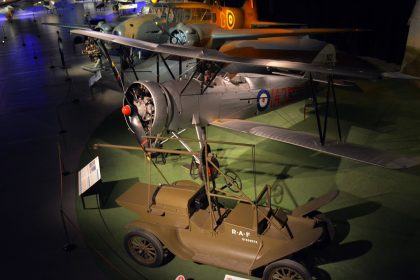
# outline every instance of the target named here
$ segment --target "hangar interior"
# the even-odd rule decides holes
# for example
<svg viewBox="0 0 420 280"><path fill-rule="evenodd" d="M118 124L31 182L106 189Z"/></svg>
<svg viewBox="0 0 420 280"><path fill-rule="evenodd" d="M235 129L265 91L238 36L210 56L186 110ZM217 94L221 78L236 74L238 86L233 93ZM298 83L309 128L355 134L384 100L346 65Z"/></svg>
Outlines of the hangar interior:
<svg viewBox="0 0 420 280"><path fill-rule="evenodd" d="M0 47L1 152L2 156L1 178L3 221L1 233L6 251L3 261L4 273L18 279L27 277L51 279L173 279L182 274L187 279L223 279L227 274L250 279L258 278L178 258L159 268L145 268L138 265L125 253L122 241L127 231L124 225L136 218L135 214L117 205L114 200L135 182L147 180L148 167L141 152L107 149L93 149L94 143L103 143L136 146L136 140L128 131L121 114L122 94L109 70L95 86L90 87L88 82L93 74L81 68L90 62L81 52L81 44L74 45L74 37L66 29L43 25L42 21L79 24L84 22L87 10L92 18L105 18L111 22L115 16L110 8L95 11L95 2L68 3L52 14L41 7L16 12L12 23L0 16L2 43ZM336 235L330 247L304 253L305 264L315 279L368 279L419 278L420 220L420 166L391 170L326 155L273 141L212 127L208 129L208 139L253 144L256 150L255 164L258 192L267 184L272 186L273 205L290 210L330 190L337 189L341 192L336 199L321 209L332 219L336 229ZM409 27L407 23L416 1L393 4L377 1L339 1L294 1L258 1L260 19L270 21L303 22L312 27L353 27L370 29L374 31L354 34L320 35L315 38L336 44L338 64L349 66L368 66L385 71L398 71L403 60ZM359 91L336 89L342 129L345 141L416 157L420 156L420 139L419 84L415 79L356 80ZM316 120L313 110L304 113L305 100L251 119L264 123L309 132L317 133ZM221 167L236 171L242 179L245 193L252 197L252 162L249 149L214 145ZM96 156L100 156L102 179L99 195L86 195L83 202L77 191L78 171ZM184 156L168 156L166 164L158 163L160 168L171 181L191 178L186 167L192 158ZM61 59L58 44L59 36L63 44L65 66ZM329 136L336 138L332 116ZM194 139L195 131L191 130L182 135ZM152 183L163 183L155 172ZM226 5L242 5L231 1L225 1Z"/></svg>

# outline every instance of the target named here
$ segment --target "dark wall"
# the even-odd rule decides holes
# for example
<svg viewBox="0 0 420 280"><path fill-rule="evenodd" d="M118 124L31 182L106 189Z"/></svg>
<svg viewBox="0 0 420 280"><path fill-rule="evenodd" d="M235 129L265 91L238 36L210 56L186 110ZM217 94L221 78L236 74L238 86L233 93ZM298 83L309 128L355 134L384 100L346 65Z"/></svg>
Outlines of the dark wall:
<svg viewBox="0 0 420 280"><path fill-rule="evenodd" d="M408 27L407 23L416 0L396 0L392 1L382 0L289 0L256 0L259 13L260 20L271 21L299 23L304 23L311 27L344 27L372 29L372 32L353 34L343 34L318 36L317 38L322 39L335 44L337 48L355 55L359 55L376 57L390 62L401 63L404 53L406 40L408 32ZM226 5L231 4L241 5L244 1L225 0Z"/></svg>

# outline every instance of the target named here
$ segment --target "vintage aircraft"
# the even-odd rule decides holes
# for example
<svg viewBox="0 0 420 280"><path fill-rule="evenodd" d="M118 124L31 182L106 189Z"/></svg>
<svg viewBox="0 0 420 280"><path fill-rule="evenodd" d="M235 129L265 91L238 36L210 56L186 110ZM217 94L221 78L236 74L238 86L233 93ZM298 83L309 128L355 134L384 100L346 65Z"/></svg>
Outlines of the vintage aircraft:
<svg viewBox="0 0 420 280"><path fill-rule="evenodd" d="M5 14L7 20L11 21L13 18L14 13L15 11L15 7L20 7L27 6L29 1L13 0L4 0L0 1L0 14ZM35 1L34 1L29 4L31 7Z"/></svg>
<svg viewBox="0 0 420 280"><path fill-rule="evenodd" d="M229 7L220 5L217 1L212 1L213 3L186 2L182 3L178 2L153 3L154 5L146 7L144 13L153 13L164 19L170 23L184 22L186 24L209 23L215 24L224 29L259 28L287 26L302 26L302 24L294 23L284 23L260 21L258 19L257 4L256 6L255 0L245 0L243 6L240 8Z"/></svg>
<svg viewBox="0 0 420 280"><path fill-rule="evenodd" d="M95 26L94 30L155 43L165 43L169 41L174 44L189 45L211 48L220 48L225 42L235 40L245 40L261 38L291 36L300 36L304 35L349 32L356 32L361 30L349 28L257 28L262 26L266 27L281 26L281 23L261 22L257 20L257 15L256 6L253 0L246 0L243 7L240 9L200 3L160 3L148 8L147 12L139 16L131 17L115 26L105 23ZM80 26L64 25L53 23L45 23L45 24L65 27L68 28L80 28ZM86 26L87 29L91 27Z"/></svg>
<svg viewBox="0 0 420 280"><path fill-rule="evenodd" d="M209 48L218 48L223 45L226 41L237 40L247 40L251 39L273 37L346 32L354 32L358 29L342 28L293 28L283 29L278 27L285 25L290 27L292 24L277 23L269 22L262 22L257 20L257 10L254 0L246 0L242 8L234 8L202 3L158 3L149 8L142 16L130 18L119 24L113 29L112 34L158 43L163 43L169 41L174 44L199 46ZM275 28L258 28L260 27L277 27Z"/></svg>
<svg viewBox="0 0 420 280"><path fill-rule="evenodd" d="M314 91L312 73L327 74L328 78L327 105L331 96L336 104L332 75L346 76L358 78L377 78L381 75L358 70L349 70L327 65L309 64L295 62L265 59L241 58L229 56L214 50L195 47L166 44L157 44L94 31L80 30L72 30L73 33L129 47L143 49L160 54L165 54L199 60L197 67L189 79L176 79L161 83L149 81L136 81L125 90L121 83L124 93L124 106L122 110L129 128L134 132L140 144L145 144L145 136L169 133L178 138L178 132L186 128L195 127L200 142L204 144L205 134L205 127L210 125L259 136L329 154L388 168L405 168L420 164L420 159L409 158L355 145L325 140L327 113L322 128L318 111L317 118L319 137L304 132L289 130L242 119L264 113L295 101L311 96L316 104L317 96ZM274 68L290 71L306 72L306 78L239 73L232 77L218 75L223 65L232 63ZM117 68L113 67L118 80L121 80ZM186 144L181 142L188 150L192 149Z"/></svg>
<svg viewBox="0 0 420 280"><path fill-rule="evenodd" d="M5 14L6 17L8 21L12 21L16 8L24 10L25 9L30 9L28 8L43 6L46 10L51 11L55 9L56 7L56 2L61 1L59 0L54 1L42 0L43 1L35 0L31 0L27 1L21 0L0 0L0 14Z"/></svg>

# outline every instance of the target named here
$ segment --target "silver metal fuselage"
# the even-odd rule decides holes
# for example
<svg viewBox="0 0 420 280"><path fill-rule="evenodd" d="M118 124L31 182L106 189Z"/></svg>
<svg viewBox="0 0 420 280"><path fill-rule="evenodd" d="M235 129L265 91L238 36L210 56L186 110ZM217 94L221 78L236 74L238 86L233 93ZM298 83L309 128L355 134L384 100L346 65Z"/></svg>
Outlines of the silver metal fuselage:
<svg viewBox="0 0 420 280"><path fill-rule="evenodd" d="M279 107L301 100L306 97L309 89L307 80L303 79L287 77L275 75L268 75L241 73L236 75L234 84L230 80L219 76L215 78L210 87L201 95L202 87L200 81L194 80L190 83L185 91L181 94L182 90L188 81L166 81L160 85L170 95L172 111L170 109L172 116L168 129L172 131L177 131L184 128L191 127L193 116L198 120L200 126L206 126L219 119L244 119L268 112Z"/></svg>

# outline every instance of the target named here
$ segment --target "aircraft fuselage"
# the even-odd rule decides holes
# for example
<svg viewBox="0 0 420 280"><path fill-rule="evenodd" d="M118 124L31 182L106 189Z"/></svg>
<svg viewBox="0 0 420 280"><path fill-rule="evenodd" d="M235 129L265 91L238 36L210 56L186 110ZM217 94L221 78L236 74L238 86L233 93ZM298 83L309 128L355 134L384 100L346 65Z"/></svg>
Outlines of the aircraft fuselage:
<svg viewBox="0 0 420 280"><path fill-rule="evenodd" d="M309 89L307 80L295 78L272 75L248 74L238 74L234 83L222 77L217 77L203 94L201 94L201 81L193 80L181 96L181 92L187 81L167 81L160 85L170 94L173 110L169 130L175 131L192 126L192 118L195 114L200 121L200 125L205 126L210 124L218 119L244 119L268 112L291 103L301 100L306 97Z"/></svg>

